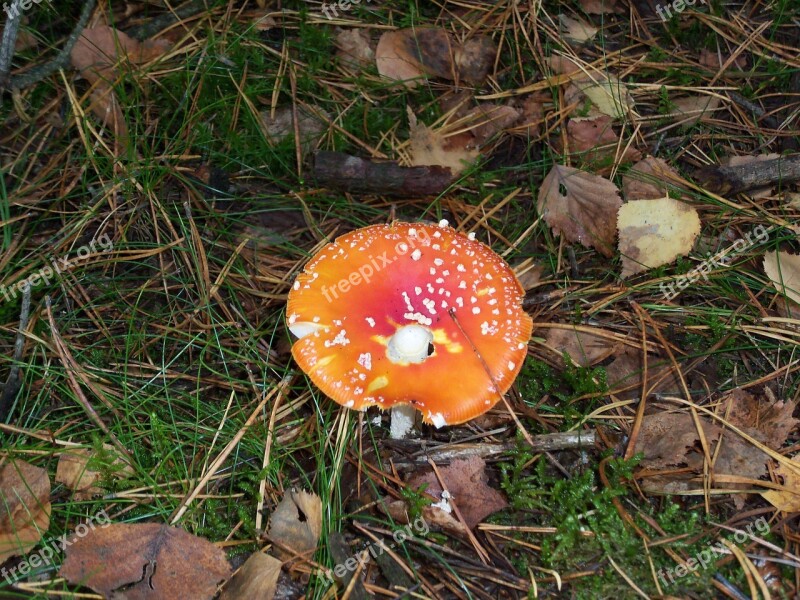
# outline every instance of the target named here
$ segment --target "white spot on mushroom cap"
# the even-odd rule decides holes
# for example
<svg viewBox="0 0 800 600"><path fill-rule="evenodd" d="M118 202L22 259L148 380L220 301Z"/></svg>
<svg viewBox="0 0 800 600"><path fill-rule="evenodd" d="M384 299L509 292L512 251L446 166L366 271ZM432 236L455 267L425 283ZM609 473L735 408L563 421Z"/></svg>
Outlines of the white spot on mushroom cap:
<svg viewBox="0 0 800 600"><path fill-rule="evenodd" d="M449 226L449 222L445 219L441 219L443 220L440 220L438 225L439 227L444 228Z"/></svg>
<svg viewBox="0 0 800 600"><path fill-rule="evenodd" d="M370 317L366 317L365 319L368 324L373 329L376 323L374 319Z"/></svg>
<svg viewBox="0 0 800 600"><path fill-rule="evenodd" d="M363 367L368 370L371 370L372 365L371 360L371 353L367 352L359 355L357 362Z"/></svg>
<svg viewBox="0 0 800 600"><path fill-rule="evenodd" d="M421 260L420 259L422 254L420 249L416 249L411 253L411 258L415 261Z"/></svg>

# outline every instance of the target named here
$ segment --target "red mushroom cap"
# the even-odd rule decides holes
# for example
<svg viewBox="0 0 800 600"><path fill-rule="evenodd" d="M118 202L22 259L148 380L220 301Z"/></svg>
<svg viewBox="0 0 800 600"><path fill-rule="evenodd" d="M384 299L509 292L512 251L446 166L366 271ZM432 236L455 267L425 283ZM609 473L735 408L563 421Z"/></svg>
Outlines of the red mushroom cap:
<svg viewBox="0 0 800 600"><path fill-rule="evenodd" d="M343 235L317 252L296 280L288 297L287 319L290 330L299 337L291 350L296 361L323 392L345 407L361 410L374 405L386 409L398 404L410 404L422 412L425 421L439 426L463 423L489 410L511 386L524 361L533 321L521 308L522 288L510 267L488 246L454 230L444 220L438 225L403 223L370 226Z"/></svg>

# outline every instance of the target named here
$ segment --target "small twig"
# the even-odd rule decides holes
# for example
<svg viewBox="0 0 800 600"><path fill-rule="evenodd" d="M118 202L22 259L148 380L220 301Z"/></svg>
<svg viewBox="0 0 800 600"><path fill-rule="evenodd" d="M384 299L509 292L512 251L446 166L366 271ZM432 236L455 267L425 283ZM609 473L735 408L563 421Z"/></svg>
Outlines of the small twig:
<svg viewBox="0 0 800 600"><path fill-rule="evenodd" d="M515 449L517 442L499 443L485 443L467 444L459 442L445 444L413 451L421 444L421 440L386 440L387 444L400 450L411 452L411 462L394 461L394 465L398 468L409 466L427 464L428 459L432 458L439 462L450 462L457 459L464 459L476 456L483 458L497 456ZM594 447L597 433L593 430L582 430L578 431L561 432L531 436L531 442L528 447L535 452L546 452L571 449L584 449Z"/></svg>
<svg viewBox="0 0 800 600"><path fill-rule="evenodd" d="M55 72L68 66L72 50L82 33L96 4L96 0L85 0L79 19L61 51L50 61L42 65L35 67L20 75L11 78L8 87L12 89L19 89L31 86L45 79ZM0 86L1 91L6 86Z"/></svg>
<svg viewBox="0 0 800 600"><path fill-rule="evenodd" d="M2 397L0 397L0 422L5 422L10 412L14 400L20 388L21 381L19 374L24 344L25 337L24 333L28 325L31 300L31 286L26 284L23 288L23 293L19 325L19 329L16 336L14 352L12 364L8 378L3 387Z"/></svg>
<svg viewBox="0 0 800 600"><path fill-rule="evenodd" d="M736 104L752 113L756 117L756 121L764 120L764 125L772 129L779 129L779 124L776 118L772 116L765 116L765 111L759 106L748 100L739 94L732 91L726 91L728 97Z"/></svg>

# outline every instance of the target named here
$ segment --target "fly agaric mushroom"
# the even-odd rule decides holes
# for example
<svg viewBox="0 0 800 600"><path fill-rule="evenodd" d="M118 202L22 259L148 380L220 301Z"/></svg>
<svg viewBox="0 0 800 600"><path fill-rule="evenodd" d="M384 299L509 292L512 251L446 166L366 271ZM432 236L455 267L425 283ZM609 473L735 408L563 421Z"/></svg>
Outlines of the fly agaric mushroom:
<svg viewBox="0 0 800 600"><path fill-rule="evenodd" d="M415 408L423 414L423 420L438 427L463 423L491 409L511 386L523 363L532 329L532 318L521 309L523 290L510 267L486 245L449 227L446 220L436 225L397 222L389 225L374 225L346 233L320 250L297 278L287 299L288 329L298 338L291 350L296 361L322 391L343 406L361 411L373 405L384 409L402 407L410 422L404 426L395 424L396 410L392 413L392 437L403 436L412 427Z"/></svg>

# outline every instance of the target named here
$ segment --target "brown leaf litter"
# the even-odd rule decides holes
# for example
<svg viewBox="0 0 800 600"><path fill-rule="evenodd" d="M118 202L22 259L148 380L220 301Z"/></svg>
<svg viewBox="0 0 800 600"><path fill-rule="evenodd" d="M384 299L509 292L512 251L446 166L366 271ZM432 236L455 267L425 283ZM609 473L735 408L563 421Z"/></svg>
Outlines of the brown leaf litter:
<svg viewBox="0 0 800 600"><path fill-rule="evenodd" d="M211 600L216 594L218 586L230 576L231 569L224 551L205 539L192 535L181 529L157 523L138 524L114 524L90 530L84 537L77 537L65 550L66 558L58 574L72 583L84 585L107 597L123 597L129 600L179 600Z"/></svg>
<svg viewBox="0 0 800 600"><path fill-rule="evenodd" d="M610 181L599 176L573 168L555 164L542 183L538 198L538 210L555 234L562 234L569 242L578 242L587 247L592 247L605 256L612 257L617 229L617 213L622 204L618 188Z"/></svg>
<svg viewBox="0 0 800 600"><path fill-rule="evenodd" d="M10 557L24 555L36 546L49 527L51 510L50 495L50 481L46 470L34 466L22 460L7 460L0 465L0 564Z"/></svg>
<svg viewBox="0 0 800 600"><path fill-rule="evenodd" d="M476 456L465 459L457 459L447 466L438 468L442 483L433 471L416 474L409 479L408 486L417 489L426 484L425 492L438 499L438 503L432 506L437 509L448 513L452 512L451 504L456 504L467 526L472 529L489 515L505 508L508 504L503 494L488 485L488 477L486 473L486 462L481 458Z"/></svg>
<svg viewBox="0 0 800 600"><path fill-rule="evenodd" d="M644 416L635 447L635 452L644 454L639 466L646 470L642 473L641 486L647 491L677 494L703 488L702 477L705 458L702 451L701 434L705 439L713 462L709 466L712 489L749 489L752 485L725 476L757 480L768 474L767 464L771 459L768 454L727 427L720 421L700 413L697 418L703 431L699 433L689 410L682 408L676 412L661 411ZM728 393L716 405L714 413L771 449L779 449L799 420L791 417L796 405L795 401L766 401L739 388ZM733 498L741 504L742 498Z"/></svg>

